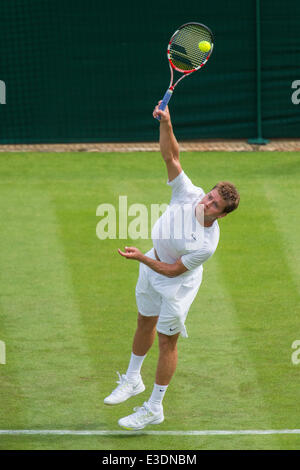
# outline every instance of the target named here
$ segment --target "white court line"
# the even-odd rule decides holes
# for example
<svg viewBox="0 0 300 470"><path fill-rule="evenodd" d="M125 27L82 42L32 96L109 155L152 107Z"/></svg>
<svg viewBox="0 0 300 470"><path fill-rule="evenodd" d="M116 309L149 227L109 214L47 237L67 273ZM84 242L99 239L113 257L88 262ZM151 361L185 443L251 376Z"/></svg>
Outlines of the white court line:
<svg viewBox="0 0 300 470"><path fill-rule="evenodd" d="M204 436L227 435L263 435L286 434L300 434L300 429L285 429L283 430L211 430L169 431L142 431L97 430L19 430L0 430L0 435L69 435L96 436L133 435L150 435L159 436L163 435L168 436Z"/></svg>

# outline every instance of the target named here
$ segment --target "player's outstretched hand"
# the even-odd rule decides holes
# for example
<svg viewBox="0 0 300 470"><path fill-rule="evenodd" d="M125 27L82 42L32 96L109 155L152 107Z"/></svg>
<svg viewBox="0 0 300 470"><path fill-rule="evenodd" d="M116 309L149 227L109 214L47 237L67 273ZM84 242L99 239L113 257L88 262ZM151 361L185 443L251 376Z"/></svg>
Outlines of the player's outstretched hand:
<svg viewBox="0 0 300 470"><path fill-rule="evenodd" d="M170 121L170 115L169 111L168 106L166 107L164 111L160 110L159 111L159 106L162 100L161 99L158 103L158 105L154 108L153 115L153 116L156 120L157 116L160 116L160 122L166 122Z"/></svg>
<svg viewBox="0 0 300 470"><path fill-rule="evenodd" d="M142 255L142 253L135 247L125 247L125 252L124 252L119 249L118 250L119 254L122 256L127 258L128 259L140 260L140 258Z"/></svg>

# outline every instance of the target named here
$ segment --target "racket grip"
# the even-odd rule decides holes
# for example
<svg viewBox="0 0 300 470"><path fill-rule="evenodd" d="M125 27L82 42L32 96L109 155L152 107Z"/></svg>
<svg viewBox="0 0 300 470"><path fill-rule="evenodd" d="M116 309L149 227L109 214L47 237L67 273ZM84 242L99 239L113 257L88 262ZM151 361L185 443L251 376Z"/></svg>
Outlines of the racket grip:
<svg viewBox="0 0 300 470"><path fill-rule="evenodd" d="M165 94L162 101L159 106L159 110L160 110L164 111L168 104L168 103L170 100L173 93L173 91L169 89L168 89ZM157 116L157 120L161 121L160 120L160 116Z"/></svg>

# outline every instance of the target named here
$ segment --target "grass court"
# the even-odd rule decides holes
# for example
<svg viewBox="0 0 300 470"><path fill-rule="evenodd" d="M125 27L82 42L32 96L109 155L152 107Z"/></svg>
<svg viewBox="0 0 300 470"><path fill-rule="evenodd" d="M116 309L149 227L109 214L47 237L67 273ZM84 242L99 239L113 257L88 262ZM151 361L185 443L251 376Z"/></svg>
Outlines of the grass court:
<svg viewBox="0 0 300 470"><path fill-rule="evenodd" d="M0 430L77 430L120 431L120 434L88 435L0 435L0 449L70 449L133 450L250 449L296 449L300 447L300 434L250 435L228 435L124 434L116 422L148 399L152 389L157 356L157 339L144 362L142 372L147 391L115 407L104 406L103 399L116 386L117 372L126 373L136 321L135 286L138 274L138 262L123 259L116 251L129 243L146 252L152 246L151 239L123 240L114 239L98 240L95 228L100 219L95 212L100 203L109 203L118 208L119 195L128 195L128 204L140 203L146 205L168 203L171 195L163 160L158 152L137 153L0 153L0 208L1 218L0 241L0 340L6 344L6 364L0 364ZM300 385L300 365L292 362L293 342L300 339L300 213L299 204L300 154L295 152L183 152L180 157L183 168L194 184L208 191L220 180L231 180L240 190L241 202L238 210L220 221L221 236L217 251L205 265L202 285L189 313L186 324L189 337L178 341L179 358L177 370L164 399L165 422L158 426L148 426L145 431L260 430L300 429L299 393Z"/></svg>

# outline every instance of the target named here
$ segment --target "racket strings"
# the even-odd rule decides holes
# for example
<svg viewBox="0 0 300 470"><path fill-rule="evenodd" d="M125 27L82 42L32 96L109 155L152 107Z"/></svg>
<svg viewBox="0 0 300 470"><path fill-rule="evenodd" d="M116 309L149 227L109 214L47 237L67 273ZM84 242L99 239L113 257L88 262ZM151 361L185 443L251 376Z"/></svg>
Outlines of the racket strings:
<svg viewBox="0 0 300 470"><path fill-rule="evenodd" d="M212 45L212 37L210 32L201 25L187 25L178 31L174 36L171 42L169 51L170 59L176 68L185 71L190 71L200 66L205 62L211 51L203 52L199 49L199 43L202 41L207 41Z"/></svg>

